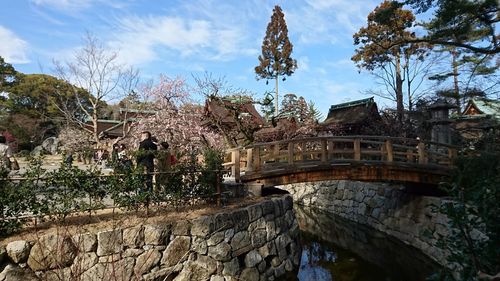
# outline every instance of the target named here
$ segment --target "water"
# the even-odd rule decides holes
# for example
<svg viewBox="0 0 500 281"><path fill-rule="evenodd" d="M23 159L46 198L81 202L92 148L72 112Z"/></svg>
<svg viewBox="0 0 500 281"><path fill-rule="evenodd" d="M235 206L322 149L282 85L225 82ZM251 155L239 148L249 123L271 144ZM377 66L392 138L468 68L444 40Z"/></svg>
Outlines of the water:
<svg viewBox="0 0 500 281"><path fill-rule="evenodd" d="M317 210L296 206L297 217L302 233L302 253L301 262L298 273L286 277L280 280L321 281L333 280L338 281L422 281L433 272L437 270L438 266L418 250L375 230Z"/></svg>

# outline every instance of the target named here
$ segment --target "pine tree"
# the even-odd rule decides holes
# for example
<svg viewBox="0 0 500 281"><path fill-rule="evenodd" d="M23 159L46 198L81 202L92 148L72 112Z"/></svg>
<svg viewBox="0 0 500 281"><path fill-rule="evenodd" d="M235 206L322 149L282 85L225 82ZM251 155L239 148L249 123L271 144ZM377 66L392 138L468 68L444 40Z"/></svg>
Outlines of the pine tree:
<svg viewBox="0 0 500 281"><path fill-rule="evenodd" d="M279 6L275 6L271 20L268 24L266 34L263 40L262 49L262 53L259 57L259 65L255 67L255 72L257 76L257 79L275 79L276 84L275 89L275 99L274 103L275 107L275 114L278 114L278 108L279 104L278 99L278 81L281 76L291 76L298 66L296 60L290 57L293 47L288 38L288 31L283 12ZM283 77L283 81L286 79Z"/></svg>

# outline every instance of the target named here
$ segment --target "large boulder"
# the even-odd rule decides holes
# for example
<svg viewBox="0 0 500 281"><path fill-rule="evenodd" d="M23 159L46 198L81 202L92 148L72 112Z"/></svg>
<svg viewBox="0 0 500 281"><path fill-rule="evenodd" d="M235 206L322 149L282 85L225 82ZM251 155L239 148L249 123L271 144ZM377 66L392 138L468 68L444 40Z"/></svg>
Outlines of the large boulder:
<svg viewBox="0 0 500 281"><path fill-rule="evenodd" d="M39 280L34 273L34 272L28 269L19 267L15 265L9 264L3 270L0 274L0 280L11 281L37 281Z"/></svg>
<svg viewBox="0 0 500 281"><path fill-rule="evenodd" d="M6 250L8 255L12 260L13 262L18 263L25 262L28 258L30 251L31 246L30 246L29 242L22 240L18 240L20 241L14 241L7 244Z"/></svg>
<svg viewBox="0 0 500 281"><path fill-rule="evenodd" d="M40 237L31 250L28 260L28 266L34 271L38 271L59 268L71 265L76 256L77 250L70 237L54 234L51 234Z"/></svg>
<svg viewBox="0 0 500 281"><path fill-rule="evenodd" d="M190 237L186 236L179 236L174 239L169 244L165 250L161 262L162 265L166 265L167 267L174 266L178 263L187 259L191 243Z"/></svg>
<svg viewBox="0 0 500 281"><path fill-rule="evenodd" d="M43 141L41 145L44 150L52 155L58 154L57 153L57 152L59 144L59 140L55 137L49 137Z"/></svg>

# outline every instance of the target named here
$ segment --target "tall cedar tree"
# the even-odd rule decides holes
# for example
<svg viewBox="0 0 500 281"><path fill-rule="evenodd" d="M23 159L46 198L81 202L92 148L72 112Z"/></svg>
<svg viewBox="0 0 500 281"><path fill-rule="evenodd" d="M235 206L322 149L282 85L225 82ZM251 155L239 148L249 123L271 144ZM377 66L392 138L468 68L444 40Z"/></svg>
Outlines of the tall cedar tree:
<svg viewBox="0 0 500 281"><path fill-rule="evenodd" d="M262 54L258 57L260 64L254 68L257 75L257 79L275 79L276 84L275 93L275 99L274 103L275 107L275 114L278 114L278 108L279 104L278 99L278 81L280 76L286 76L290 76L297 69L297 61L290 57L294 46L289 42L287 27L282 10L278 4L273 10L273 14L267 28L266 35L263 40L262 49ZM286 79L283 77L283 81Z"/></svg>
<svg viewBox="0 0 500 281"><path fill-rule="evenodd" d="M354 41L354 45L360 45L356 50L352 60L357 64L358 68L373 71L377 69L385 70L388 64L392 64L396 73L387 73L394 76L393 90L396 102L396 108L398 121L402 122L404 109L403 96L403 76L401 62L401 57L410 52L417 52L414 46L395 45L394 42L399 42L405 39L414 37L413 33L406 29L412 27L415 18L411 11L399 8L393 10L394 2L390 1L385 1L373 10L368 16L367 26L361 28L358 32L353 35Z"/></svg>

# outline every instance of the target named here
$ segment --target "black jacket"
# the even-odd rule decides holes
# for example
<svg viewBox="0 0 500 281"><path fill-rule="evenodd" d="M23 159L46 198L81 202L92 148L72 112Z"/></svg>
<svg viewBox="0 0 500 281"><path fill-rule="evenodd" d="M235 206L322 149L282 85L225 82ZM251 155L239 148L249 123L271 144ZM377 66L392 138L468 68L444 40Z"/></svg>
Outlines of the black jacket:
<svg viewBox="0 0 500 281"><path fill-rule="evenodd" d="M154 153L157 149L157 145L153 143L151 139L150 138L140 142L139 149L139 154L137 157L137 163L148 168L153 168L154 166Z"/></svg>

